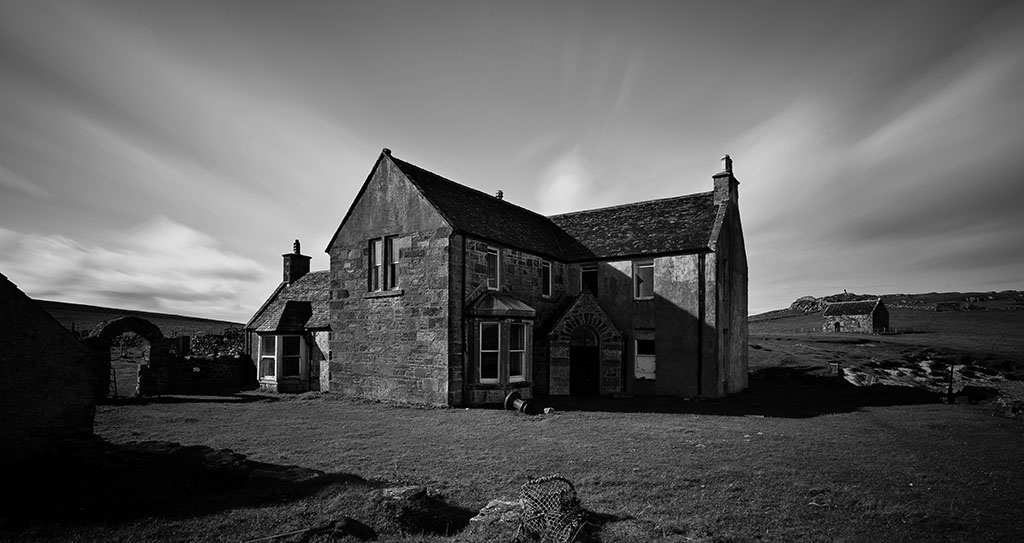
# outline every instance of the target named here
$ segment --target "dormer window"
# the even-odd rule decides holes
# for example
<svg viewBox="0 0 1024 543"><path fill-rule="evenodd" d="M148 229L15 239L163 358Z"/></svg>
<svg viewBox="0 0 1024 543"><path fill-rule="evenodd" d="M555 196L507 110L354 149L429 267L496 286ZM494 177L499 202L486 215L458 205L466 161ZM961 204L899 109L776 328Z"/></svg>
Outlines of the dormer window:
<svg viewBox="0 0 1024 543"><path fill-rule="evenodd" d="M500 249L493 247L487 247L486 254L486 281L488 289L500 289L501 275L500 265L501 263L501 254Z"/></svg>

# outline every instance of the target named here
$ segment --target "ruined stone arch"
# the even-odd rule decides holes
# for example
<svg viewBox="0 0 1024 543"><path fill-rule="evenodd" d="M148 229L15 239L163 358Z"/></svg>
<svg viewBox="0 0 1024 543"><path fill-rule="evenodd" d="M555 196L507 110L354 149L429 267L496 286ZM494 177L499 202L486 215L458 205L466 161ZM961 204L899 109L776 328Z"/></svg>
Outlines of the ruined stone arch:
<svg viewBox="0 0 1024 543"><path fill-rule="evenodd" d="M133 316L125 316L102 322L95 326L86 339L85 344L96 353L97 365L97 378L96 398L107 398L111 379L111 361L110 352L114 339L128 331L137 334L148 342L150 351L148 367L140 367L137 392L139 396L158 394L166 384L155 376L165 374L170 364L171 353L168 342L159 327L145 319Z"/></svg>

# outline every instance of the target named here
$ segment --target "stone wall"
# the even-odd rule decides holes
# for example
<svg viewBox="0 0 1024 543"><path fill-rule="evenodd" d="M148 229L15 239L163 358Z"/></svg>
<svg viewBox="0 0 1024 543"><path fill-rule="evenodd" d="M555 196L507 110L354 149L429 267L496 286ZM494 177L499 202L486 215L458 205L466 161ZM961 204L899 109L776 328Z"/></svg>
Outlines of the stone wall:
<svg viewBox="0 0 1024 543"><path fill-rule="evenodd" d="M501 404L508 393L516 391L524 398L531 398L538 380L545 383L548 375L546 338L539 336L537 328L567 296L566 291L572 266L537 255L471 237L453 236L452 264L453 274L453 291L460 299L451 307L453 323L462 323L452 330L452 368L458 364L461 370L456 376L462 392L453 394L453 405ZM470 306L487 291L487 268L486 261L488 246L500 249L501 280L498 292L512 296L536 310L535 319L509 319L518 322L526 322L531 325L529 335L533 339L527 348L530 358L530 374L525 382L479 383L475 374L477 359L474 329L479 320L468 315ZM552 290L550 296L543 296L543 262L550 262Z"/></svg>
<svg viewBox="0 0 1024 543"><path fill-rule="evenodd" d="M449 401L448 315L449 301L449 239L451 229L389 159L383 157L344 221L331 245L331 351L333 358L329 365L331 391L361 398L446 406ZM394 235L399 254L398 290L368 292L369 240Z"/></svg>
<svg viewBox="0 0 1024 543"><path fill-rule="evenodd" d="M7 467L44 453L53 441L61 438L92 433L96 400L98 360L93 353L47 313L31 300L4 276L0 274L0 403L0 461Z"/></svg>
<svg viewBox="0 0 1024 543"><path fill-rule="evenodd" d="M839 324L839 333L872 333L873 329L873 320L872 315L868 314L863 315L851 315L829 316L823 317L824 321L822 331L826 333L835 333L836 329L835 324Z"/></svg>

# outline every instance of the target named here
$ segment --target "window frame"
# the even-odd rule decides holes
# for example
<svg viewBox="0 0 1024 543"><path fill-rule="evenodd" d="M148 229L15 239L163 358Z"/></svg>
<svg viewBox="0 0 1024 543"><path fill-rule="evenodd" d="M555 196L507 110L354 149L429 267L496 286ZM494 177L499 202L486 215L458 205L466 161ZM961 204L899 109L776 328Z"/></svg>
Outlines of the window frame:
<svg viewBox="0 0 1024 543"><path fill-rule="evenodd" d="M304 334L287 333L289 334L267 334L259 335L259 364L257 368L258 378L261 382L277 382L292 379L301 379L303 375L308 369L308 361L309 351L306 339ZM298 342L298 354L284 354L286 338L295 338ZM287 359L297 358L297 372L285 374L283 369ZM268 344L267 339L273 339L273 348L271 352L267 352ZM273 373L268 372L267 362Z"/></svg>
<svg viewBox="0 0 1024 543"><path fill-rule="evenodd" d="M393 235L383 237L384 242L385 276L385 280L383 284L387 287L386 290L394 290L398 289L399 266L399 252L396 246L397 236Z"/></svg>
<svg viewBox="0 0 1024 543"><path fill-rule="evenodd" d="M542 297L549 298L553 296L553 282L552 263L549 261L545 260L541 262L541 293Z"/></svg>
<svg viewBox="0 0 1024 543"><path fill-rule="evenodd" d="M259 338L259 364L257 369L260 380L276 380L277 375L276 368L276 335L262 335L257 337ZM270 354L266 353L268 346L266 342L267 339L272 339L272 345ZM267 371L269 366L270 372Z"/></svg>
<svg viewBox="0 0 1024 543"><path fill-rule="evenodd" d="M499 290L501 286L502 272L501 274L502 260L502 253L501 248L493 246L487 246L485 253L485 261L487 270L485 278L485 282L488 290ZM493 271L491 265L491 256L495 255Z"/></svg>
<svg viewBox="0 0 1024 543"><path fill-rule="evenodd" d="M657 354L656 340L653 331L637 331L634 341L634 380L653 381L657 378ZM650 343L651 353L647 353L641 354L641 342ZM641 360L649 361L649 364L642 364L646 367L651 367L650 371L645 371L641 372Z"/></svg>
<svg viewBox="0 0 1024 543"><path fill-rule="evenodd" d="M399 290L400 254L396 243L398 235L390 235L368 239L367 276L367 292L385 292Z"/></svg>
<svg viewBox="0 0 1024 543"><path fill-rule="evenodd" d="M481 321L478 323L477 358L477 379L480 384L496 384L501 382L502 373L501 369L502 349L502 340L501 342L502 330L501 321ZM497 344L495 349L484 349L484 329L485 325L495 327ZM493 353L495 357L495 377L484 377L484 353Z"/></svg>
<svg viewBox="0 0 1024 543"><path fill-rule="evenodd" d="M649 300L654 298L655 289L654 288L654 260L633 261L633 288L634 300ZM649 281L644 282L640 275L640 269L649 269L650 277ZM645 294L641 292L641 286L649 282L649 293Z"/></svg>
<svg viewBox="0 0 1024 543"><path fill-rule="evenodd" d="M586 290L590 290L591 294L597 297L599 288L599 266L596 264L585 264L580 266L580 291ZM594 278L593 282L594 289L587 289L584 277L588 273L593 273Z"/></svg>
<svg viewBox="0 0 1024 543"><path fill-rule="evenodd" d="M509 382L523 382L527 381L528 373L528 354L527 354L529 342L528 333L528 327L526 323L518 322L508 322L509 329L508 354L508 378ZM522 330L521 335L522 343L521 348L514 348L515 343L513 330L518 328ZM519 355L519 360L520 370L518 374L513 374L513 354Z"/></svg>

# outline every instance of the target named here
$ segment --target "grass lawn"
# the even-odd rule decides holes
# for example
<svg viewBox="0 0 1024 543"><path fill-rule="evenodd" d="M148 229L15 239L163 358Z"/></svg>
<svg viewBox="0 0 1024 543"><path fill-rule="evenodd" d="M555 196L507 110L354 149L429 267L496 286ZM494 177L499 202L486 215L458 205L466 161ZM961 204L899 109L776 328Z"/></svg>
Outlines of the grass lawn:
<svg viewBox="0 0 1024 543"><path fill-rule="evenodd" d="M594 525L591 541L1019 541L1024 535L1024 427L1019 421L997 417L982 406L901 402L898 395L865 396L835 384L801 400L802 391L821 384L752 381L749 394L718 402L608 403L605 411L568 410L532 417L498 410L413 409L332 399L328 396L219 402L213 399L99 407L96 434L115 445L154 439L231 450L272 466L294 465L327 472L312 482L280 482L270 485L187 486L175 477L160 477L160 465L133 473L133 485L122 482L116 465L84 483L67 473L31 475L38 495L26 497L23 509L33 509L32 500L79 501L63 512L0 523L0 541L246 541L305 528L345 515L377 527L383 541L510 541L515 527L496 523L486 529L464 528L466 519L495 497L515 498L523 482L556 472L573 481ZM394 484L423 485L459 519L445 534L417 534L376 524L366 495L373 489ZM272 541L331 541L299 533ZM786 402L822 404L788 411ZM87 491L69 491L61 484L90 485Z"/></svg>

